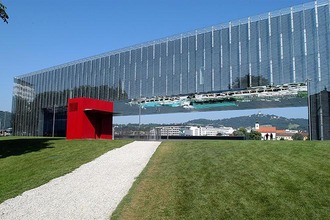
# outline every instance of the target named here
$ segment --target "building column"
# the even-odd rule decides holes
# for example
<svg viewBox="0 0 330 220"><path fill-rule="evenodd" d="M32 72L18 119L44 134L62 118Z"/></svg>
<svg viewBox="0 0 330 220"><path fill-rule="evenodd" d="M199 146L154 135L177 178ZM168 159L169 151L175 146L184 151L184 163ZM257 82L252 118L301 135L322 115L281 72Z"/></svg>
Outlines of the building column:
<svg viewBox="0 0 330 220"><path fill-rule="evenodd" d="M310 96L310 117L309 122L310 120L311 138L313 140L330 140L330 93L326 90L324 90L319 93Z"/></svg>

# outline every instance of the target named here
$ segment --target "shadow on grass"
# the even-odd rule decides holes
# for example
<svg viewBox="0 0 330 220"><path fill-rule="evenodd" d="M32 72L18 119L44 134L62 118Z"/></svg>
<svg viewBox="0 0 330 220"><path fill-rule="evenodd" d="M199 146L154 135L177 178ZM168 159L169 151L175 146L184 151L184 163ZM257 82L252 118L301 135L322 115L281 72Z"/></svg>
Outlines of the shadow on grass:
<svg viewBox="0 0 330 220"><path fill-rule="evenodd" d="M25 138L27 139L24 138L20 139L15 139L1 140L0 138L0 158L5 158L10 156L26 154L27 153L39 151L39 150L47 148L54 148L50 145L49 141L54 140L59 140L55 138Z"/></svg>

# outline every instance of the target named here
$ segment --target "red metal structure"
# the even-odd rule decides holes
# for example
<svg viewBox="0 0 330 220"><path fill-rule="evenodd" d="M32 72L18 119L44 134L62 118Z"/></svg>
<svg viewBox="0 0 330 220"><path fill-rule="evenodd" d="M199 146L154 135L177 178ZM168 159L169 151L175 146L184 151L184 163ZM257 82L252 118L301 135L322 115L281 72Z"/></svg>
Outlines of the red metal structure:
<svg viewBox="0 0 330 220"><path fill-rule="evenodd" d="M111 102L100 100L88 98L74 98L68 100L67 128L66 139L112 139L113 106L113 102Z"/></svg>

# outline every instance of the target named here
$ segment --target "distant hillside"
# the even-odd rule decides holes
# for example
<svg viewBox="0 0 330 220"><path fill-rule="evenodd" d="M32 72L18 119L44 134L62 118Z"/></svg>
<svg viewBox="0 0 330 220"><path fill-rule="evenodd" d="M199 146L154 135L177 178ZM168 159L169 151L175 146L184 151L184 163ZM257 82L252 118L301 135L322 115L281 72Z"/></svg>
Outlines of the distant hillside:
<svg viewBox="0 0 330 220"><path fill-rule="evenodd" d="M308 120L300 118L294 119L290 119L274 115L260 114L254 114L249 116L243 116L231 118L214 120L200 119L192 120L185 123L188 125L199 125L203 126L210 125L218 127L221 126L227 126L235 128L244 127L254 127L257 120L260 125L271 125L277 127L277 129L290 129L303 130L308 131Z"/></svg>

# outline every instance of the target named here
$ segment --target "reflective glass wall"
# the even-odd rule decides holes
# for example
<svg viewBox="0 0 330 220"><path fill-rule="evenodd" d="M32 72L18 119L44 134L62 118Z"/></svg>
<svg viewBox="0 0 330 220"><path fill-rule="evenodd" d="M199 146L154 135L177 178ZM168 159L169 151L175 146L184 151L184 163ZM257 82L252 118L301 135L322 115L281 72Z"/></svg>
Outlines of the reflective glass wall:
<svg viewBox="0 0 330 220"><path fill-rule="evenodd" d="M14 131L16 135L61 135L65 133L66 107L68 98L87 97L111 101L115 101L115 112L126 115L139 113L138 106L130 105L130 100L163 96L169 97L187 94L195 94L244 89L253 87L282 85L289 83L304 83L308 79L310 83L309 90L310 94L315 94L329 87L330 42L329 1L324 0L227 23L170 37L72 62L16 77L14 81L13 110L14 116ZM187 111L181 108L157 108L143 111L143 114ZM256 104L246 105L242 103L234 108L255 108ZM276 107L280 103L268 104L260 107L272 106Z"/></svg>

